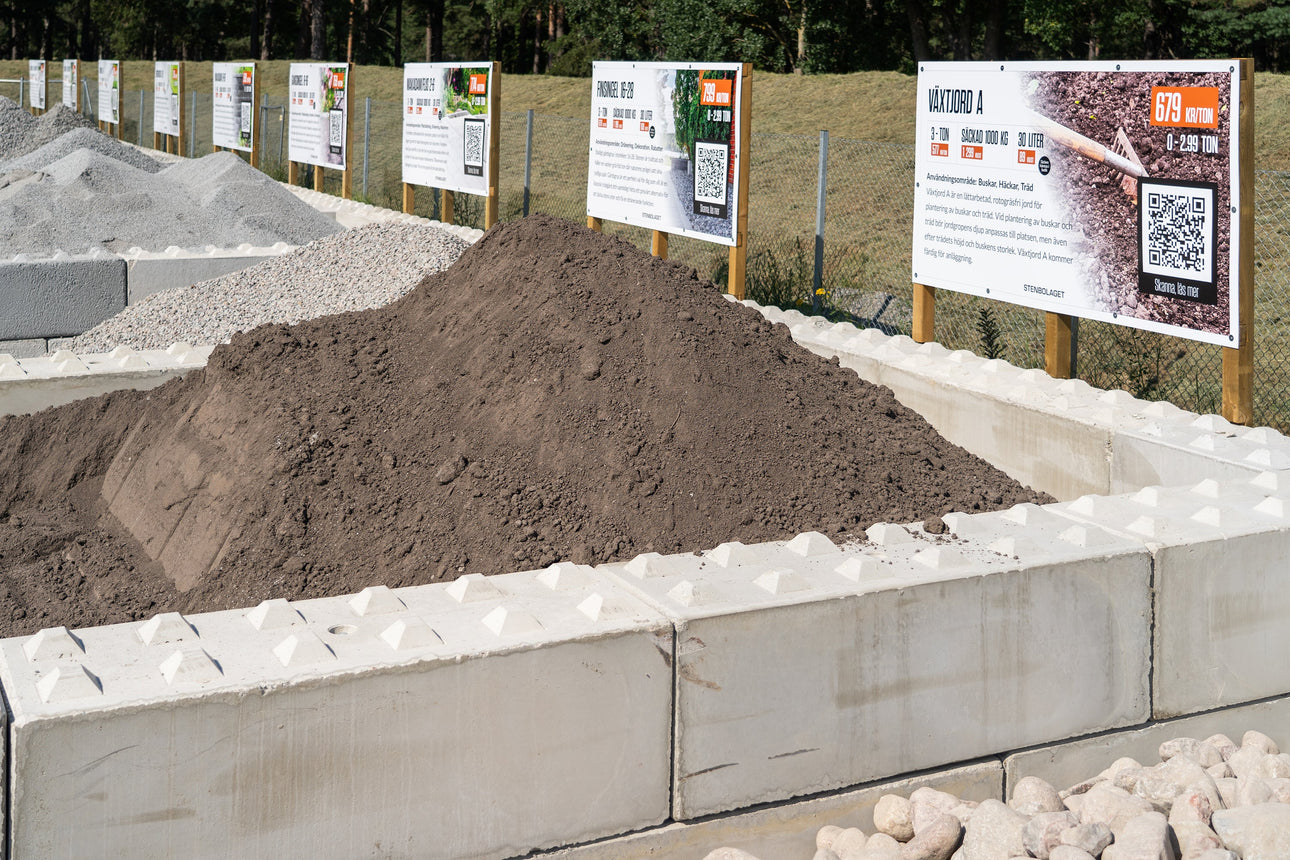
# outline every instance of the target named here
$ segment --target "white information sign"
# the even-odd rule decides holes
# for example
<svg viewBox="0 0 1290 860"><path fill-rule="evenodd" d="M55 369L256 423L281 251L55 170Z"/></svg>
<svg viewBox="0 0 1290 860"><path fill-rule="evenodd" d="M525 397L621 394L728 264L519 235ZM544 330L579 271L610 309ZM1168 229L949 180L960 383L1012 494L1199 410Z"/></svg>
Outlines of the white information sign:
<svg viewBox="0 0 1290 860"><path fill-rule="evenodd" d="M1239 65L1232 61L1140 62L1075 63L924 63L919 71L912 274L917 283L1230 347L1238 345L1238 297L1239 199Z"/></svg>
<svg viewBox="0 0 1290 860"><path fill-rule="evenodd" d="M252 150L255 128L255 63L214 63L212 69L212 112L213 144L222 148L248 152Z"/></svg>
<svg viewBox="0 0 1290 860"><path fill-rule="evenodd" d="M734 246L739 201L738 176L741 75L741 64L595 62L593 66L587 215Z"/></svg>
<svg viewBox="0 0 1290 860"><path fill-rule="evenodd" d="M176 62L156 62L154 69L154 133L178 137L181 110L180 99L180 64Z"/></svg>
<svg viewBox="0 0 1290 860"><path fill-rule="evenodd" d="M40 110L46 109L46 89L47 85L46 70L46 62L42 60L29 60L28 79L29 77L30 107Z"/></svg>
<svg viewBox="0 0 1290 860"><path fill-rule="evenodd" d="M404 66L402 146L402 182L478 195L488 195L489 147L493 132L490 117L494 88L491 63L415 63Z"/></svg>
<svg viewBox="0 0 1290 860"><path fill-rule="evenodd" d="M99 121L115 124L120 123L120 62L115 60L98 60L98 92L97 117Z"/></svg>
<svg viewBox="0 0 1290 860"><path fill-rule="evenodd" d="M75 109L78 102L79 72L79 60L62 60L62 103L71 108Z"/></svg>
<svg viewBox="0 0 1290 860"><path fill-rule="evenodd" d="M288 157L290 161L340 169L346 166L346 135L349 110L348 96L349 64L292 63L290 67Z"/></svg>

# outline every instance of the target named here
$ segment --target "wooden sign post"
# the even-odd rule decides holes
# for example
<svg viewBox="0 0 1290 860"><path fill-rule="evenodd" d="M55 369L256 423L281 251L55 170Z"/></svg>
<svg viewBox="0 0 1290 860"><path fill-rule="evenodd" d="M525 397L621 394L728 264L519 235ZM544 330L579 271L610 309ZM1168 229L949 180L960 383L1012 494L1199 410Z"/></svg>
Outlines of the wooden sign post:
<svg viewBox="0 0 1290 860"><path fill-rule="evenodd" d="M932 342L935 338L935 288L914 282L913 287L912 338L915 342L922 343Z"/></svg>
<svg viewBox="0 0 1290 860"><path fill-rule="evenodd" d="M1222 416L1232 423L1247 425L1253 420L1254 275L1254 62L1251 58L1240 59L1239 153L1240 165L1239 185L1240 195L1239 211L1238 286L1238 345L1233 348L1224 348L1222 367Z"/></svg>
<svg viewBox="0 0 1290 860"><path fill-rule="evenodd" d="M499 220L500 180L501 80L499 62L491 62L488 87L491 94L488 106L489 125L487 175L487 192L484 196L484 230L491 229ZM454 192L446 188L435 189L430 186L423 186L440 193L440 222L447 224L454 224ZM402 211L408 214L413 214L417 184L403 182ZM479 68L468 63L461 66Z"/></svg>

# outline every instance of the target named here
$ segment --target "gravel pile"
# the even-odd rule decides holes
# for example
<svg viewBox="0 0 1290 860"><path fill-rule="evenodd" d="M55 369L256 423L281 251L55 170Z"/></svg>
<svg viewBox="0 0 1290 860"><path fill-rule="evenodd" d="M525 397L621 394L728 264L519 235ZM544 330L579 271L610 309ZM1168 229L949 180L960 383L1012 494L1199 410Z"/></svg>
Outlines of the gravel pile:
<svg viewBox="0 0 1290 860"><path fill-rule="evenodd" d="M40 173L12 172L0 178L0 259L20 254L46 255L60 249L74 254L97 248L119 253L135 247L158 252L170 246L199 249L207 246L234 247L243 243L267 247L279 242L302 244L343 230L335 221L313 209L233 153L223 152L181 162L152 173L92 149L80 148L42 167Z"/></svg>
<svg viewBox="0 0 1290 860"><path fill-rule="evenodd" d="M18 104L4 97L0 97L0 162L13 160L53 141L70 131L78 129L95 129L92 122L64 105L58 104L40 117L34 117Z"/></svg>
<svg viewBox="0 0 1290 860"><path fill-rule="evenodd" d="M49 166L82 149L98 153L150 173L157 173L165 166L138 149L123 144L91 128L76 128L65 133L20 157L0 164L0 173L20 170L44 172Z"/></svg>
<svg viewBox="0 0 1290 860"><path fill-rule="evenodd" d="M155 293L72 340L71 349L80 352L104 352L123 344L138 349L160 349L180 341L192 344L226 343L234 333L249 330L265 323L293 323L328 315L383 306L409 292L424 276L447 269L462 253L468 244L437 227L427 225L375 224L320 240L235 273L187 287Z"/></svg>
<svg viewBox="0 0 1290 860"><path fill-rule="evenodd" d="M1267 735L1249 730L1239 746L1220 733L1202 741L1182 736L1159 746L1160 763L1150 767L1130 758L1120 758L1098 775L1061 791L1035 776L1019 780L1008 803L992 800L975 803L925 786L905 798L894 794L881 797L873 812L875 833L867 835L857 828L822 827L817 834L815 860L1025 860L1274 860L1290 856L1290 760ZM708 854L706 860L757 860L752 855L734 848L720 848Z"/></svg>

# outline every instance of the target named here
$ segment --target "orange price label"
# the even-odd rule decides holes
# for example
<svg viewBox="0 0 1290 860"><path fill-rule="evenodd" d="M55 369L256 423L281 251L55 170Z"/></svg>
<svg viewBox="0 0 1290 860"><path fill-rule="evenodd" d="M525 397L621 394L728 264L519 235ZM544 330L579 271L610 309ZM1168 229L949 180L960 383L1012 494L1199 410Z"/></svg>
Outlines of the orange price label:
<svg viewBox="0 0 1290 860"><path fill-rule="evenodd" d="M1219 87L1152 87L1150 125L1163 126L1216 129L1218 125L1219 97Z"/></svg>
<svg viewBox="0 0 1290 860"><path fill-rule="evenodd" d="M1020 149L1017 154L1017 160L1019 164L1034 164L1036 160L1036 150Z"/></svg>
<svg viewBox="0 0 1290 860"><path fill-rule="evenodd" d="M640 131L645 132L649 132L649 121L641 121L639 125Z"/></svg>
<svg viewBox="0 0 1290 860"><path fill-rule="evenodd" d="M472 74L469 78L469 83L468 87L470 95L482 95L487 93L487 76L482 74Z"/></svg>
<svg viewBox="0 0 1290 860"><path fill-rule="evenodd" d="M733 81L727 80L713 80L701 79L700 84L700 106L731 107Z"/></svg>
<svg viewBox="0 0 1290 860"><path fill-rule="evenodd" d="M983 160L983 146L963 145L961 149L961 158L969 160Z"/></svg>
<svg viewBox="0 0 1290 860"><path fill-rule="evenodd" d="M598 127L602 128L607 127L608 123L607 118L598 118L597 123Z"/></svg>
<svg viewBox="0 0 1290 860"><path fill-rule="evenodd" d="M623 129L623 120L619 119L615 119L613 122L613 128L618 129Z"/></svg>
<svg viewBox="0 0 1290 860"><path fill-rule="evenodd" d="M949 145L946 143L931 143L931 156L948 157L949 155Z"/></svg>

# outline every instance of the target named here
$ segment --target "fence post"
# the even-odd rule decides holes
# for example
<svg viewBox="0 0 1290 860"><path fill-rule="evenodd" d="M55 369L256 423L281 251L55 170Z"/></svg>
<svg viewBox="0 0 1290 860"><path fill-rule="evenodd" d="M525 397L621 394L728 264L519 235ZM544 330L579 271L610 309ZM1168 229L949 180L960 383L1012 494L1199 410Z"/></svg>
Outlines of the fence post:
<svg viewBox="0 0 1290 860"><path fill-rule="evenodd" d="M533 109L528 109L527 114L523 196L522 213L525 218L530 214L531 180L532 142L533 135L534 115Z"/></svg>
<svg viewBox="0 0 1290 860"><path fill-rule="evenodd" d="M139 92L139 104L138 137L137 145L142 149L143 143L144 111L145 109L145 90L141 89Z"/></svg>
<svg viewBox="0 0 1290 860"><path fill-rule="evenodd" d="M818 314L821 309L822 280L824 253L825 210L826 202L828 147L828 130L820 130L816 228L814 252L814 267L812 297L812 312Z"/></svg>
<svg viewBox="0 0 1290 860"><path fill-rule="evenodd" d="M25 78L20 75L19 82L19 97L18 104L20 108L25 107Z"/></svg>
<svg viewBox="0 0 1290 860"><path fill-rule="evenodd" d="M189 146L188 158L194 158L196 133L196 110L197 94L195 90L190 93L190 132L188 142Z"/></svg>
<svg viewBox="0 0 1290 860"><path fill-rule="evenodd" d="M363 176L362 183L364 200L368 200L368 178L369 156L370 130L370 119L372 98L368 96L365 101L364 149L363 170Z"/></svg>
<svg viewBox="0 0 1290 860"><path fill-rule="evenodd" d="M89 117L92 121L96 119L96 108L90 97L90 92L88 84L88 81L83 79L81 82L85 93L84 100L84 104L89 113Z"/></svg>

